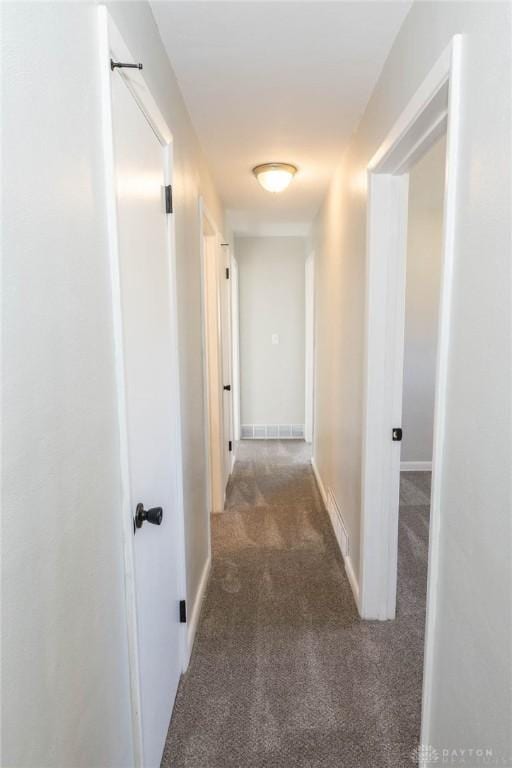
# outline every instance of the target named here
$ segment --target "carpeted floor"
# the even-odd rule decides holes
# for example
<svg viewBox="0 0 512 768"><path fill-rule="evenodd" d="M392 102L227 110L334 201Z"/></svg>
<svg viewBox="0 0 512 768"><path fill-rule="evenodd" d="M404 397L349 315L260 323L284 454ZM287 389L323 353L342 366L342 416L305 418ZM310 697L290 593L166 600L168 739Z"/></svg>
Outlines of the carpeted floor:
<svg viewBox="0 0 512 768"><path fill-rule="evenodd" d="M393 622L364 622L359 619L340 555L310 466L308 448L303 442L249 441L240 444L239 457L228 490L226 512L212 518L213 566L190 666L181 682L161 766L169 768L412 768L411 754L419 739L430 476L426 473L409 473L402 475L400 512L398 618Z"/></svg>

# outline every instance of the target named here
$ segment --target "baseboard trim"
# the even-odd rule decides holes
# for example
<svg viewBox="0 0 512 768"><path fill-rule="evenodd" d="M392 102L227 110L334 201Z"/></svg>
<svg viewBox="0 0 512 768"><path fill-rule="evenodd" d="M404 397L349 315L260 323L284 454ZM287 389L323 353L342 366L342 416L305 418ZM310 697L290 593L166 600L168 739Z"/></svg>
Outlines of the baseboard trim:
<svg viewBox="0 0 512 768"><path fill-rule="evenodd" d="M344 559L345 568L353 594L357 609L359 614L361 615L360 604L360 593L359 586L354 570L352 562L350 556L346 556Z"/></svg>
<svg viewBox="0 0 512 768"><path fill-rule="evenodd" d="M317 484L319 490L325 507L327 508L327 495L317 466L314 457L311 457L311 463Z"/></svg>
<svg viewBox="0 0 512 768"><path fill-rule="evenodd" d="M352 591L358 612L361 616L360 603L360 591L358 581L354 571L353 564L349 555L344 556L340 549L343 558L345 569ZM326 511L328 508L328 503L327 494L320 474L314 458L313 456L311 459L311 463L316 482L322 498ZM335 537L337 544L338 542L336 535ZM328 513L329 521L331 522L330 517Z"/></svg>
<svg viewBox="0 0 512 768"><path fill-rule="evenodd" d="M419 471L432 472L432 461L402 461L400 464L400 471L403 472L415 471Z"/></svg>
<svg viewBox="0 0 512 768"><path fill-rule="evenodd" d="M192 610L187 621L187 642L186 663L183 671L185 672L189 664L195 639L203 602L207 587L211 569L211 553L204 566Z"/></svg>

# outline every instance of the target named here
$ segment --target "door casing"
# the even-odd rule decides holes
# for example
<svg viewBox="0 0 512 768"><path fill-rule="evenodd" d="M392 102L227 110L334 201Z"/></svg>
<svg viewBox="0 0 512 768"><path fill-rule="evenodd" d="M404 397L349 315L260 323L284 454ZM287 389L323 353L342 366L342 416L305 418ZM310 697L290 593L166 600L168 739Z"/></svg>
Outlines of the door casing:
<svg viewBox="0 0 512 768"><path fill-rule="evenodd" d="M315 360L315 261L314 252L310 252L306 258L305 263L305 441L308 443L313 443L314 433L314 382Z"/></svg>
<svg viewBox="0 0 512 768"><path fill-rule="evenodd" d="M224 506L227 481L232 470L233 462L228 457L228 440L233 441L232 428L233 421L231 397L227 406L223 388L226 376L231 377L230 363L225 367L225 360L230 358L231 342L229 330L231 326L231 303L228 297L228 291L221 282L225 280L224 271L229 261L229 255L224 253L224 240L216 225L215 220L209 211L201 197L198 210L201 253L204 383L205 433L205 461L208 468L208 512L221 512ZM229 419L225 419L225 407L229 408ZM227 322L223 322L223 316L227 318ZM226 420L229 425L226 430Z"/></svg>

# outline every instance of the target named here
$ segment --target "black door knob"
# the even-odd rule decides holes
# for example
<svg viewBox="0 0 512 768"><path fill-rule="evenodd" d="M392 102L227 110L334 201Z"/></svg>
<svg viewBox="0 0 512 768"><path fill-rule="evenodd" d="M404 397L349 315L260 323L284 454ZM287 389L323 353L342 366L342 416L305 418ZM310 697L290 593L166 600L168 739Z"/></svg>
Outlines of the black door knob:
<svg viewBox="0 0 512 768"><path fill-rule="evenodd" d="M161 524L163 515L163 511L161 507L151 508L145 511L143 503L139 503L136 508L134 520L134 528L141 528L145 521L157 525Z"/></svg>
<svg viewBox="0 0 512 768"><path fill-rule="evenodd" d="M224 385L223 388L225 391L231 391L231 385L227 384L229 385Z"/></svg>

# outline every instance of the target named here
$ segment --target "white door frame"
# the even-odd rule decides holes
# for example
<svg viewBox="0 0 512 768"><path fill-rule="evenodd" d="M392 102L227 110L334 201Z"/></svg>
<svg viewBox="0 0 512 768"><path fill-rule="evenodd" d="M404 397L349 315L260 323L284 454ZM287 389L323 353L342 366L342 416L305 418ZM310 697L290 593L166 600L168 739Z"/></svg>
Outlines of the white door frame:
<svg viewBox="0 0 512 768"><path fill-rule="evenodd" d="M224 409L227 397L230 405L228 413L229 433L223 437L231 442L231 453L228 459L226 479L226 484L233 470L235 461L235 450L236 442L234 424L235 420L234 411L234 384L233 349L234 345L233 336L233 260L231 244L221 241L221 255L223 251L222 271L228 270L225 274L226 280L221 276L220 281L224 283L224 290L221 289L221 343L223 362L227 363L226 381L221 384L229 384L231 389L229 394L225 394L222 403Z"/></svg>
<svg viewBox="0 0 512 768"><path fill-rule="evenodd" d="M312 443L314 435L314 382L315 360L315 292L314 269L314 253L312 250L306 258L305 263L305 439L307 443Z"/></svg>
<svg viewBox="0 0 512 768"><path fill-rule="evenodd" d="M232 363L233 415L233 427L235 446L241 437L240 431L241 419L240 404L241 400L240 395L240 324L239 289L239 272L238 263L235 255L231 251L231 302L232 324Z"/></svg>
<svg viewBox="0 0 512 768"><path fill-rule="evenodd" d="M108 233L111 277L117 404L120 437L121 491L121 507L124 557L126 614L128 642L132 720L135 766L143 766L142 728L135 586L135 563L133 529L133 511L130 506L130 491L122 326L118 224L116 194L110 58L131 63L134 59L106 8L99 5L98 10L100 67L102 92L103 137ZM175 461L174 469L177 507L173 510L176 540L178 587L180 594L186 596L186 571L183 503L183 489L179 371L175 233L174 216L168 216L167 233L170 285L170 313L169 320L172 342L170 353L172 360L173 380L172 384L173 424L172 436ZM164 151L165 163L165 183L172 184L173 172L173 139L172 134L152 95L140 70L131 70L126 85L155 133ZM184 672L188 662L186 628L184 623L179 633L180 643L179 654L181 666Z"/></svg>
<svg viewBox="0 0 512 768"><path fill-rule="evenodd" d="M205 436L205 465L208 471L207 489L209 551L211 554L211 530L210 513L223 510L225 489L223 479L223 445L214 446L211 441L212 397L210 356L208 350L207 321L207 279L205 237L211 237L218 253L223 241L213 217L206 206L202 197L199 197L199 228L200 236L202 300L201 304L202 320L202 333L204 368L204 388ZM220 300L218 280L216 289L217 297L217 330L218 358L219 367L217 373L218 400L217 404L219 424L223 425L222 403L220 396L222 389L222 352L220 334ZM215 470L212 461L214 451L220 452L215 463L220 469L216 484L218 491L214 490L213 474Z"/></svg>

